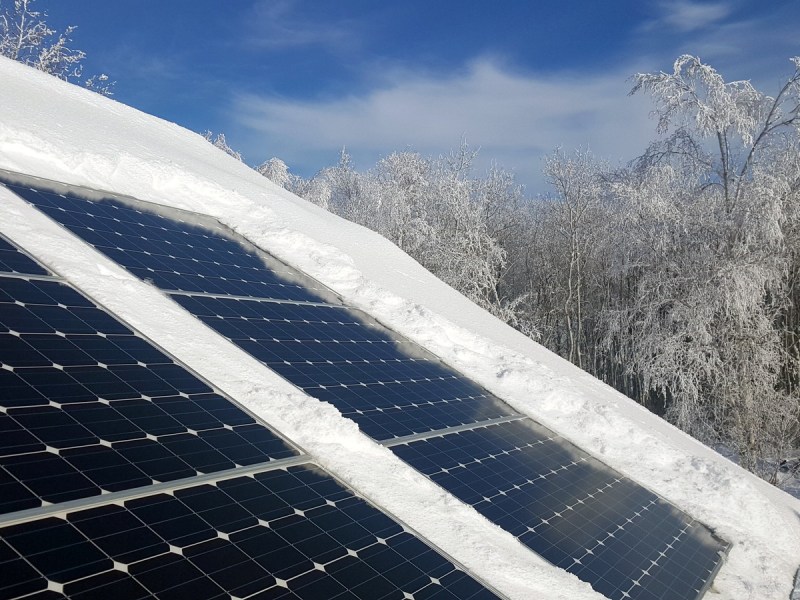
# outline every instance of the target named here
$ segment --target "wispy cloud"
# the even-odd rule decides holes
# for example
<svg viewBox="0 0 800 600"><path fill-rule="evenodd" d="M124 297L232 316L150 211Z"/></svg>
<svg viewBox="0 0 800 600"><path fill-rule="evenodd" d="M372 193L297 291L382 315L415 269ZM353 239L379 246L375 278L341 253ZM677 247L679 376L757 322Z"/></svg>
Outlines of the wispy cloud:
<svg viewBox="0 0 800 600"><path fill-rule="evenodd" d="M117 62L125 67L125 76L134 81L159 81L176 80L184 76L186 68L178 58L150 55L136 58L123 59Z"/></svg>
<svg viewBox="0 0 800 600"><path fill-rule="evenodd" d="M294 0L262 0L256 2L247 16L244 40L248 45L261 48L296 48L306 46L324 47L335 50L350 49L357 45L357 22L352 19L331 19L315 20L313 13L303 12Z"/></svg>
<svg viewBox="0 0 800 600"><path fill-rule="evenodd" d="M719 70L727 80L750 78L769 94L788 68L787 57L797 53L792 2L782 4L767 14L736 1L707 3L678 0L654 3L655 18L630 37L628 54L639 58L619 62L609 69L591 72L564 71L544 74L514 69L502 60L484 56L455 71L434 72L418 65L404 69L382 63L360 72L349 94L308 100L264 94L237 94L232 102L230 116L243 152L255 160L280 156L296 171L307 175L335 161L340 148L345 145L363 169L392 151L410 148L429 156L445 153L465 138L471 145L480 147L483 167L490 159L517 172L519 179L535 191L542 191L541 159L555 148L587 147L613 164L626 161L640 154L656 136L654 123L648 116L652 106L645 96L628 97L629 77L636 72L668 69L678 54L693 53ZM774 71L764 67L767 57L774 62Z"/></svg>
<svg viewBox="0 0 800 600"><path fill-rule="evenodd" d="M687 32L702 29L719 22L729 16L733 10L729 2L694 2L690 0L671 0L659 3L660 16L646 25L649 30L659 27L664 27L681 32Z"/></svg>
<svg viewBox="0 0 800 600"><path fill-rule="evenodd" d="M589 147L599 155L615 160L627 160L641 152L652 135L654 124L648 120L648 105L643 99L625 97L630 85L625 79L634 71L633 67L595 76L568 74L546 77L512 72L491 59L474 61L461 73L444 77L431 74L420 75L400 70L385 76L381 86L363 94L321 101L299 101L249 95L238 96L234 109L240 124L251 131L253 147L268 148L292 164L325 153L334 161L338 149L346 145L354 156L373 161L379 156L409 147L426 154L440 154L457 145L463 136L473 146L480 146L483 160L495 160L505 167L517 170L521 180L534 186L540 185L541 158L557 147Z"/></svg>
<svg viewBox="0 0 800 600"><path fill-rule="evenodd" d="M675 0L656 4L657 17L646 22L634 38L634 52L641 56L645 54L662 62L678 55L687 53L699 56L720 71L727 80L750 79L768 93L773 92L772 87L787 73L789 57L798 54L797 33L797 4L793 1L776 0L770 3L769 10L763 10L760 5L733 0L726 2L704 3Z"/></svg>

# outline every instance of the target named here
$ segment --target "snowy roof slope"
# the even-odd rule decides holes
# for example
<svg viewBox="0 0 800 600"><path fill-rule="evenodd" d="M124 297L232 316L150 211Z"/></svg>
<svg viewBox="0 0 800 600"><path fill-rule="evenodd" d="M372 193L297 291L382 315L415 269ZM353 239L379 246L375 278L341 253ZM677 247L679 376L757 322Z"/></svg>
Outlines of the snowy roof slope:
<svg viewBox="0 0 800 600"><path fill-rule="evenodd" d="M713 588L721 598L787 599L800 555L800 502L764 483L502 323L449 288L380 236L328 213L276 187L244 165L221 153L194 133L4 59L0 61L0 168L213 215L259 246L323 282L346 300L427 348L514 406L669 500L734 544ZM251 407L336 474L400 518L511 598L599 598L587 584L539 559L507 534L444 492L361 433L332 407L306 396L241 351L202 326L157 290L143 283L4 190L0 189L0 230L235 398Z"/></svg>

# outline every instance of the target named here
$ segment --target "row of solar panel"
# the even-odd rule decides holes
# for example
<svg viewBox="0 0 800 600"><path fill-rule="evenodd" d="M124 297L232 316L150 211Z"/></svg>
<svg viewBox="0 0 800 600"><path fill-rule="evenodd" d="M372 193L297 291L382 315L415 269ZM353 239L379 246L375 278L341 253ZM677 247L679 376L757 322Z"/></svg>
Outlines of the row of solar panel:
<svg viewBox="0 0 800 600"><path fill-rule="evenodd" d="M388 598L487 599L497 597L457 566L312 464L280 468L269 463L300 455L275 434L68 285L46 276L48 272L4 239L0 240L0 340L0 522L14 523L0 528L0 599L91 598L250 598L357 599ZM197 475L218 472L221 479L199 484ZM252 464L253 475L236 477L235 467ZM158 482L174 482L176 489L149 491ZM116 492L113 503L105 503L103 494ZM24 279L26 272L42 279Z"/></svg>
<svg viewBox="0 0 800 600"><path fill-rule="evenodd" d="M163 600L250 598L257 600L298 598L324 600L386 599L487 600L496 596L402 527L313 466L299 466L183 488L67 513L63 516L49 516L0 529L0 598L70 598L74 600L156 598Z"/></svg>
<svg viewBox="0 0 800 600"><path fill-rule="evenodd" d="M391 447L397 455L492 521L516 536L523 543L554 564L592 583L593 588L611 598L651 599L696 597L717 567L719 543L704 526L688 518L656 495L610 469L595 459L528 419L436 436Z"/></svg>
<svg viewBox="0 0 800 600"><path fill-rule="evenodd" d="M666 599L698 597L718 567L726 546L705 528L655 496L530 421L483 427L487 420L512 416L517 413L413 344L384 329L362 313L337 305L299 304L290 302L299 298L319 304L320 297L309 291L307 296L272 285L266 298L207 297L195 289L171 296L201 320L313 396L332 403L370 435L385 442L415 433L428 432L429 438L393 447L399 456L559 566L576 573L610 598ZM139 209L117 201L90 202L70 193L62 197L23 187L16 191L89 242L98 217L114 215L125 223L135 223ZM190 266L204 257L202 241L209 231L177 218L172 220L175 238L190 240L180 264L163 252L150 268L175 269L183 275L200 276ZM252 256L230 258L230 263L254 265L252 251L242 244L225 248ZM128 258L131 252L116 252L112 258L135 271L143 257ZM217 272L206 263L202 278L217 275L217 283L224 282L230 269L221 263ZM263 262L257 280L274 282L281 277ZM473 431L440 435L436 431L472 423ZM238 286L221 284L229 295L240 295ZM160 285L171 293L171 281Z"/></svg>

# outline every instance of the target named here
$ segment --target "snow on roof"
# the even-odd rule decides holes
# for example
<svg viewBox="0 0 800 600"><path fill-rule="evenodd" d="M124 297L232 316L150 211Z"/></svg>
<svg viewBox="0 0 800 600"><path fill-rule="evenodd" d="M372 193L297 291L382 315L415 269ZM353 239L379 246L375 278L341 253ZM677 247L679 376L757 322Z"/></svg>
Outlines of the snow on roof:
<svg viewBox="0 0 800 600"><path fill-rule="evenodd" d="M276 186L240 162L221 153L195 133L5 59L0 59L0 169L72 184L211 215L267 251L327 285L351 305L362 308L393 329L419 343L512 405L668 500L733 544L712 588L718 598L788 599L800 556L800 501L770 486L488 314L430 274L386 239L310 204ZM203 326L154 287L147 285L0 187L0 231L269 423L312 455L323 466L379 504L510 598L560 598L577 600L601 598L587 584L536 556L511 536L445 492L368 437L330 405L305 395L235 346Z"/></svg>

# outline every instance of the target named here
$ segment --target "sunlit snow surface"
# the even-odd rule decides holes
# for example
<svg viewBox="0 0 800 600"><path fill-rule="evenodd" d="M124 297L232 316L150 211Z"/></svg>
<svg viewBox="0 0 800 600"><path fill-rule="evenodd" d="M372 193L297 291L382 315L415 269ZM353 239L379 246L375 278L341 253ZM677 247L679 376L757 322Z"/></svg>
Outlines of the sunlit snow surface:
<svg viewBox="0 0 800 600"><path fill-rule="evenodd" d="M0 117L0 168L126 195L214 216L264 249L313 276L352 305L360 307L470 376L491 392L670 501L734 545L711 590L719 598L785 599L790 595L800 552L800 502L750 475L472 305L382 238L318 209L277 188L245 166L225 156L195 134L2 59L0 66L2 113ZM598 598L597 594L574 577L537 559L511 536L494 527L360 433L333 408L300 393L209 331L197 333L194 320L157 292L83 244L25 204L0 189L0 231L110 309L126 316L131 324L268 421L347 482L410 525L511 598Z"/></svg>

